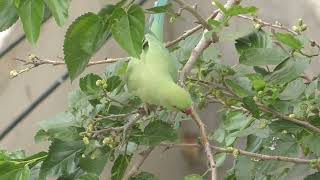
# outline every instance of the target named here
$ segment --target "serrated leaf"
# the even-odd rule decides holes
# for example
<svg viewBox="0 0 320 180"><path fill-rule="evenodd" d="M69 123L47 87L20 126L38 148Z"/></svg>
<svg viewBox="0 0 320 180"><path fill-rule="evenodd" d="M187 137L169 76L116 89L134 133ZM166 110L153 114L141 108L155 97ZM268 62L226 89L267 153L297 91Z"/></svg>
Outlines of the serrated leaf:
<svg viewBox="0 0 320 180"><path fill-rule="evenodd" d="M52 139L56 139L64 141L72 141L79 140L82 138L79 135L80 132L82 132L80 128L76 127L69 126L71 127L54 128L51 128L47 130L47 135Z"/></svg>
<svg viewBox="0 0 320 180"><path fill-rule="evenodd" d="M281 64L281 67L278 68L270 74L266 76L265 75L265 80L269 82L269 83L278 84L287 83L299 77L304 71L307 67L309 63L309 60L304 58L299 58L297 59L289 59Z"/></svg>
<svg viewBox="0 0 320 180"><path fill-rule="evenodd" d="M148 172L140 172L140 173L130 178L130 180L159 180L155 175Z"/></svg>
<svg viewBox="0 0 320 180"><path fill-rule="evenodd" d="M19 15L23 25L23 28L26 34L26 36L30 43L34 44L35 45L39 37L41 26L42 21L44 16L44 8L45 10L44 2L41 0L20 0L17 7L17 11Z"/></svg>
<svg viewBox="0 0 320 180"><path fill-rule="evenodd" d="M169 3L163 6L159 6L146 9L145 11L150 14L166 13L171 7L172 5L173 4Z"/></svg>
<svg viewBox="0 0 320 180"><path fill-rule="evenodd" d="M299 78L289 83L288 84L284 90L283 90L279 96L280 99L283 100L291 100L296 99L305 91L306 87L306 85L304 83L303 79Z"/></svg>
<svg viewBox="0 0 320 180"><path fill-rule="evenodd" d="M76 179L79 180L99 180L99 176L98 176L94 174L87 174L83 175Z"/></svg>
<svg viewBox="0 0 320 180"><path fill-rule="evenodd" d="M149 146L155 146L159 144L164 141L175 141L177 138L177 131L169 124L165 122L158 120L157 120L148 124L145 128L143 133L141 134L134 134L133 137L138 144L141 144Z"/></svg>
<svg viewBox="0 0 320 180"><path fill-rule="evenodd" d="M231 16L235 16L243 14L254 14L256 13L258 9L257 8L253 6L245 7L238 5L234 6L231 7L231 8L227 10L226 15Z"/></svg>
<svg viewBox="0 0 320 180"><path fill-rule="evenodd" d="M247 108L245 109L249 110L253 117L258 118L260 117L260 111L257 105L253 99L253 97L251 97L247 96L249 97L244 97L242 100L244 108Z"/></svg>
<svg viewBox="0 0 320 180"><path fill-rule="evenodd" d="M241 113L237 112L230 112L226 114L225 113L223 121L224 125L224 128L229 131L240 129L244 128L251 120L252 119L247 117Z"/></svg>
<svg viewBox="0 0 320 180"><path fill-rule="evenodd" d="M0 179L3 180L29 180L30 175L30 171L28 167L23 164L20 164L15 162L5 161L1 161L0 164Z"/></svg>
<svg viewBox="0 0 320 180"><path fill-rule="evenodd" d="M316 173L309 175L308 176L303 179L305 180L319 180L320 178L320 172L316 172Z"/></svg>
<svg viewBox="0 0 320 180"><path fill-rule="evenodd" d="M45 179L47 176L52 175L56 176L68 174L74 171L76 166L77 161L76 159L80 152L84 149L84 145L82 141L63 142L63 141L58 140L54 140L49 148L48 156L47 157L42 164L39 177L41 179Z"/></svg>
<svg viewBox="0 0 320 180"><path fill-rule="evenodd" d="M225 83L228 88L238 96L241 97L245 97L249 95L249 92L245 89L236 83L232 80L228 79L225 79Z"/></svg>
<svg viewBox="0 0 320 180"><path fill-rule="evenodd" d="M71 81L72 81L84 71L90 59L96 52L106 41L107 37L109 33L108 26L103 19L99 16L93 13L87 13L77 18L68 29L65 37L64 44L64 58L67 65L68 70Z"/></svg>
<svg viewBox="0 0 320 180"><path fill-rule="evenodd" d="M130 162L132 156L128 155L122 155L122 154L118 156L113 165L111 172L111 180L122 180L122 179L127 168Z"/></svg>
<svg viewBox="0 0 320 180"><path fill-rule="evenodd" d="M81 90L88 95L98 95L101 91L101 87L100 87L96 85L97 80L101 80L103 78L95 74L92 73L88 74L84 77L80 78L79 85Z"/></svg>
<svg viewBox="0 0 320 180"><path fill-rule="evenodd" d="M185 176L184 179L185 180L203 180L203 177L197 174L190 174L192 175Z"/></svg>
<svg viewBox="0 0 320 180"><path fill-rule="evenodd" d="M70 3L71 0L44 0L44 1L51 12L56 21L59 26L62 26L67 18L68 18L68 11Z"/></svg>
<svg viewBox="0 0 320 180"><path fill-rule="evenodd" d="M19 17L16 10L14 3L14 0L3 0L1 1L0 2L0 32L1 32L7 29L13 25L18 19Z"/></svg>
<svg viewBox="0 0 320 180"><path fill-rule="evenodd" d="M320 156L320 137L317 135L315 134L312 134L302 137L301 142L310 149L310 151L314 153L315 155Z"/></svg>
<svg viewBox="0 0 320 180"><path fill-rule="evenodd" d="M242 64L250 66L255 66L272 65L276 65L280 63L285 60L288 56L283 50L276 48L250 48L252 49L248 49L242 52L239 58L240 65L241 64Z"/></svg>
<svg viewBox="0 0 320 180"><path fill-rule="evenodd" d="M272 46L272 40L270 36L265 32L261 30L258 31L256 30L247 35L237 39L235 45L236 49L240 55L245 51L249 49L256 48L271 48Z"/></svg>
<svg viewBox="0 0 320 180"><path fill-rule="evenodd" d="M286 45L287 45L293 49L299 50L299 49L303 48L303 43L302 45L301 41L296 38L291 34L287 33L275 33L274 35L277 40Z"/></svg>
<svg viewBox="0 0 320 180"><path fill-rule="evenodd" d="M142 8L140 6L136 5L132 5L129 9L127 13L121 8L117 8L113 13L111 17L112 21L111 29L113 37L124 50L131 56L135 57L139 57L141 52L142 52L142 45L144 37L145 19L144 13Z"/></svg>
<svg viewBox="0 0 320 180"><path fill-rule="evenodd" d="M60 113L44 121L40 122L40 127L45 130L51 129L54 128L60 128L73 126L77 126L79 125L77 121L74 118L71 113L66 112L64 113Z"/></svg>
<svg viewBox="0 0 320 180"><path fill-rule="evenodd" d="M109 153L104 153L95 159L91 159L91 157L90 156L86 156L86 158L81 158L80 161L79 165L81 169L85 171L93 174L100 175L102 172L109 158Z"/></svg>

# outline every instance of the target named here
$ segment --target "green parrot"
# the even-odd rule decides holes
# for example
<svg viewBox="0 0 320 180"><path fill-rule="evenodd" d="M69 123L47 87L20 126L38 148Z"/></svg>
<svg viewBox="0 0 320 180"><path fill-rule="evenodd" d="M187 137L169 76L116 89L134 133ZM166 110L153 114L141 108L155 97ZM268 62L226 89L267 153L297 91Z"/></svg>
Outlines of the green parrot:
<svg viewBox="0 0 320 180"><path fill-rule="evenodd" d="M129 92L139 97L144 102L150 104L162 106L168 108L175 108L187 113L191 109L192 101L189 93L178 85L176 83L178 75L178 62L175 57L171 55L169 51L165 47L163 43L163 27L165 15L164 13L151 15L151 20L150 31L145 35L145 39L148 45L141 54L139 59L132 57L128 65L127 72L127 85ZM167 0L159 0L154 6L162 6L167 4Z"/></svg>

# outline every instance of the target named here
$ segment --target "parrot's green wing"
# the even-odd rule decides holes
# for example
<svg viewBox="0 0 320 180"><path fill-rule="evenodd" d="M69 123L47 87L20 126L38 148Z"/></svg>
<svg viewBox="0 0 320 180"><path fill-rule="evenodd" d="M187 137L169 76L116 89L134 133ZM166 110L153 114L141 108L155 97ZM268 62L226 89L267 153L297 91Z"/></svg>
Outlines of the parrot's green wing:
<svg viewBox="0 0 320 180"><path fill-rule="evenodd" d="M192 101L189 93L179 86L176 83L178 72L178 62L165 47L162 41L163 35L163 28L164 14L157 14L153 15L153 20L150 28L152 32L145 35L146 40L148 44L147 48L145 48L140 56L140 59L131 57L127 70L127 86L129 91L140 98L143 102L151 104L163 106L169 108L176 108L184 111L192 106ZM165 5L168 0L159 0L158 5Z"/></svg>
<svg viewBox="0 0 320 180"><path fill-rule="evenodd" d="M144 54L146 63L151 64L155 66L164 71L165 71L169 72L173 80L175 81L177 80L178 72L178 62L176 58L165 48L164 44L152 35L146 33L145 37L148 42L148 48Z"/></svg>

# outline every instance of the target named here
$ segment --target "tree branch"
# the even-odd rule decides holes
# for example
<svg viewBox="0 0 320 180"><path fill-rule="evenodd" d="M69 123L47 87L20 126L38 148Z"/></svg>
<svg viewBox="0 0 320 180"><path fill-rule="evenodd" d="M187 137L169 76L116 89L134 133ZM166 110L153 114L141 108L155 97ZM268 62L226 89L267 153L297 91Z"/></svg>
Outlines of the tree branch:
<svg viewBox="0 0 320 180"><path fill-rule="evenodd" d="M214 43L218 41L218 38L216 33L213 34L213 38L211 39L207 38L204 36L208 31L209 30L205 30L201 39L194 49L193 50L187 62L180 72L180 76L179 78L180 84L183 84L183 82L186 76L189 74L195 63L206 48L208 48L211 43ZM226 4L225 3L225 8L228 9L233 6L240 3L240 1L238 0L228 0ZM220 11L214 19L218 21L220 21L222 20L224 16L222 12L221 13Z"/></svg>
<svg viewBox="0 0 320 180"><path fill-rule="evenodd" d="M138 154L142 155L141 156L141 158L137 161L136 162L123 179L124 180L129 180L132 176L136 175L140 168L151 153L153 151L154 147L150 147L150 148Z"/></svg>
<svg viewBox="0 0 320 180"><path fill-rule="evenodd" d="M249 157L254 158L261 160L273 160L278 161L289 162L299 164L307 164L315 162L318 162L318 159L307 159L297 158L282 156L278 156L268 155L256 153L251 152L234 148L224 148L216 146L211 145L210 148L219 153L237 154ZM178 147L182 148L187 147L202 147L198 144L171 144L163 143L159 146L169 147L167 148Z"/></svg>
<svg viewBox="0 0 320 180"><path fill-rule="evenodd" d="M64 65L66 64L65 61L57 61L46 59L42 59L36 56L34 56L27 60L25 59L15 58L15 60L23 63L27 66L26 68L18 71L14 70L11 71L10 74L12 78L13 78L36 67L47 64L48 65L55 65L53 66L60 65ZM102 64L108 64L116 62L123 59L127 60L130 58L126 57L124 58L111 58L103 60L95 61L91 61L87 64L88 68L90 66Z"/></svg>
<svg viewBox="0 0 320 180"><path fill-rule="evenodd" d="M206 130L205 125L193 107L191 113L192 114L190 114L192 118L197 125L199 129L200 133L200 135L201 143L204 148L205 154L206 152L207 159L209 163L209 167L211 171L211 179L213 180L217 180L217 176L216 167L214 160L212 151L211 150L207 134Z"/></svg>
<svg viewBox="0 0 320 180"><path fill-rule="evenodd" d="M197 12L196 7L196 6L193 7L189 5L183 0L174 0L176 3L180 5L182 9L184 9L192 14L203 27L209 30L213 29L212 28L202 16Z"/></svg>

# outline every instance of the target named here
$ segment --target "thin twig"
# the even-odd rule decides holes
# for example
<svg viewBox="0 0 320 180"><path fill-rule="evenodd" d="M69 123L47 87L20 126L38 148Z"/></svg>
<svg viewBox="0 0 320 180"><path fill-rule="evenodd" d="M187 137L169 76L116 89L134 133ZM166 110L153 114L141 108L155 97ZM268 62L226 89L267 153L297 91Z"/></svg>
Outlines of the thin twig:
<svg viewBox="0 0 320 180"><path fill-rule="evenodd" d="M251 17L243 15L238 15L238 17L243 19L255 22L261 24L263 26L265 26L273 28L282 30L290 33L294 35L299 35L299 33L290 28L287 27L279 23L270 23L263 20L255 17ZM316 42L312 40L310 40L310 43L312 47L317 47L320 51L320 45ZM310 55L308 56L315 57L313 56L317 56L320 54L313 54L315 55ZM301 54L306 56L307 55L300 52Z"/></svg>
<svg viewBox="0 0 320 180"><path fill-rule="evenodd" d="M289 162L299 164L308 164L314 162L318 162L318 159L307 159L297 158L282 156L265 155L265 154L254 153L247 151L234 148L224 148L216 146L211 145L210 148L214 150L215 152L222 153L236 154L245 156L253 158L260 160L273 160L278 161ZM202 147L198 144L171 144L163 143L159 145L161 146L168 147L168 148L177 147L183 148L186 147Z"/></svg>
<svg viewBox="0 0 320 180"><path fill-rule="evenodd" d="M129 180L132 176L136 175L140 168L151 153L153 151L154 147L150 147L150 148L138 154L142 155L141 156L139 160L137 161L136 162L132 167L127 174L123 179L125 180Z"/></svg>
<svg viewBox="0 0 320 180"><path fill-rule="evenodd" d="M60 65L64 65L66 64L65 61L57 61L46 59L42 59L36 56L32 58L27 60L25 59L15 58L15 60L20 62L24 63L27 67L21 70L12 70L10 73L11 77L13 78L25 72L29 71L34 68L43 65L55 65L53 66ZM114 58L116 59L111 58L103 60L95 61L91 61L87 64L88 68L90 66L102 64L108 64L116 62L123 59L128 60L129 58L127 57L125 58Z"/></svg>
<svg viewBox="0 0 320 180"><path fill-rule="evenodd" d="M203 147L207 157L208 163L209 161L209 166L211 173L211 179L213 180L217 180L217 178L216 165L214 160L212 151L211 150L209 142L205 125L193 107L192 109L191 116L194 121L197 125L199 129L200 133L200 135L201 143Z"/></svg>
<svg viewBox="0 0 320 180"><path fill-rule="evenodd" d="M294 31L290 28L286 27L281 24L275 24L264 21L261 19L256 18L243 15L238 15L238 17L243 19L255 22L261 24L262 26L266 26L274 28L279 29L286 31L295 35L298 35L298 33Z"/></svg>
<svg viewBox="0 0 320 180"><path fill-rule="evenodd" d="M191 13L203 27L209 30L213 29L212 28L202 16L200 15L196 9L196 7L197 6L193 7L189 5L183 0L174 0L175 2L181 6L181 8L182 8Z"/></svg>

